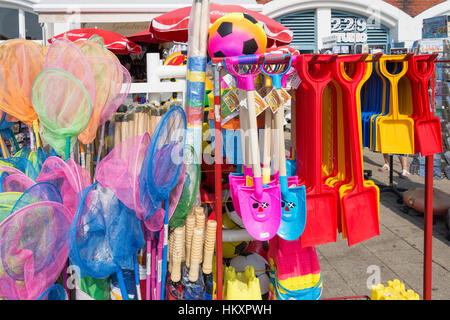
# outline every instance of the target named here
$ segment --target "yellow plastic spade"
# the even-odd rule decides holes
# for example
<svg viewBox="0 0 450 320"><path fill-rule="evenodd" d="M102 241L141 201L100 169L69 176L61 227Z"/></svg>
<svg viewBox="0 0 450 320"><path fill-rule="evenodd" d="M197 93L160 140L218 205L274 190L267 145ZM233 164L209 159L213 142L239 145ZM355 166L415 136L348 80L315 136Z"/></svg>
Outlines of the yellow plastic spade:
<svg viewBox="0 0 450 320"><path fill-rule="evenodd" d="M363 149L362 140L361 105L361 91L363 86L368 80L372 74L373 70L372 63L368 62L365 67L365 71L364 75L358 85L356 91L356 106L358 125L357 125L359 136L360 148L359 150ZM343 208L344 208L343 199L347 194L355 189L355 178L350 172L354 172L353 167L354 164L352 162L352 170L348 173L351 177L349 182L339 187L340 204L339 207L340 211L339 213L341 218L340 220L341 224L342 236L343 238L347 238L347 234L343 219L344 215ZM364 180L363 183L364 188L372 187L376 189L377 195L377 205L379 202L379 192L378 188L373 181L368 180ZM345 80L350 81L351 79L345 71L342 63L341 68L341 74ZM359 152L359 156L361 157L361 170L363 170L362 164L363 162L363 153ZM366 61L372 61L372 56L366 56ZM378 207L376 208L379 218L379 212ZM350 143L346 139L344 143ZM358 174L363 174L363 172L359 172ZM343 136L344 132L341 131ZM351 160L351 157L348 158Z"/></svg>
<svg viewBox="0 0 450 320"><path fill-rule="evenodd" d="M255 275L255 271L253 266L247 265L243 273L236 273L235 269L231 266L224 268L224 277L223 296L225 300L262 300L261 290L260 288L259 279Z"/></svg>
<svg viewBox="0 0 450 320"><path fill-rule="evenodd" d="M405 55L392 55L390 56L384 56L379 59L381 73L387 78L390 84L390 92L389 115L380 117L378 121L379 134L380 138L380 148L382 153L413 154L414 152L414 121L407 115L399 113L399 81L406 73L408 69L407 61L404 60ZM397 61L402 63L402 70L396 74L392 74L386 69L386 61Z"/></svg>

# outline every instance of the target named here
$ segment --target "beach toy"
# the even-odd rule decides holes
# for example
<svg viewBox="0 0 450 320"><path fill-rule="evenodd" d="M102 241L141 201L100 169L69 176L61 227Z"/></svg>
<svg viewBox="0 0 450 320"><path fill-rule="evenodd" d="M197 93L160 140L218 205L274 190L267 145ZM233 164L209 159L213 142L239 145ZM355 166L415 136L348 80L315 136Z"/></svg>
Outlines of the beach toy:
<svg viewBox="0 0 450 320"><path fill-rule="evenodd" d="M242 219L245 227L251 236L257 240L263 241L268 240L274 236L280 227L281 218L280 185L263 187L262 175L260 163L260 157L257 133L257 127L254 88L255 77L259 75L262 69L263 56L256 56L234 57L225 59L225 66L228 72L232 74L236 79L238 88L247 91L248 119L248 124L250 139L249 147L251 151L249 154L253 168L253 187L247 187L243 186L239 187L237 192Z"/></svg>
<svg viewBox="0 0 450 320"><path fill-rule="evenodd" d="M67 297L66 291L65 291L63 286L59 284L54 284L46 290L44 292L41 296L36 299L37 300L68 300Z"/></svg>
<svg viewBox="0 0 450 320"><path fill-rule="evenodd" d="M37 182L47 182L51 183L57 187L63 199L64 206L68 208L72 214L74 217L77 209L77 193L84 189L92 185L90 175L86 170L82 168L72 159L70 159L66 162L59 157L51 156L43 164L42 169L36 181Z"/></svg>
<svg viewBox="0 0 450 320"><path fill-rule="evenodd" d="M105 278L116 274L123 300L129 300L122 270L134 270L138 273L137 252L145 244L139 221L134 211L125 206L115 195L113 191L103 187L97 182L83 190L76 214L67 233L67 243L71 262L79 267L81 271L94 278Z"/></svg>
<svg viewBox="0 0 450 320"><path fill-rule="evenodd" d="M0 192L23 192L29 188L36 183L36 182L21 172L19 173L9 173L4 171L0 176Z"/></svg>
<svg viewBox="0 0 450 320"><path fill-rule="evenodd" d="M0 231L2 235L0 243L0 255L2 263L0 269L0 297L9 300L34 300L41 296L45 290L55 283L66 264L68 251L65 239L70 223L70 213L61 203L44 201L28 205L16 211L0 224Z"/></svg>
<svg viewBox="0 0 450 320"><path fill-rule="evenodd" d="M167 259L167 249L169 210L169 197L172 190L175 186L182 168L183 152L185 147L186 131L186 116L184 111L180 106L175 106L166 113L159 123L153 135L144 157L142 170L140 175L141 197L141 202L150 201L154 204L154 208L161 208L161 210L156 209L144 223L147 229L151 231L160 230L164 225L164 242L162 272L161 300L164 299L165 280ZM162 211L161 204L163 200L165 203L165 207Z"/></svg>
<svg viewBox="0 0 450 320"><path fill-rule="evenodd" d="M36 179L39 173L33 165L31 161L28 160L28 158L22 157L11 157L9 158L0 160L2 164L8 164L24 173L25 174L29 177L34 180Z"/></svg>
<svg viewBox="0 0 450 320"><path fill-rule="evenodd" d="M92 103L96 102L96 94L94 82L94 75L89 64L87 59L77 45L65 38L59 38L49 45L44 64L44 68L55 68L62 69L70 73L82 83L88 93Z"/></svg>
<svg viewBox="0 0 450 320"><path fill-rule="evenodd" d="M28 189L24 191L15 203L10 212L12 214L18 210L28 205L35 203L46 201L50 201L59 203L63 205L63 200L59 191L56 186L50 183L46 182L43 182L35 184Z"/></svg>
<svg viewBox="0 0 450 320"><path fill-rule="evenodd" d="M209 56L217 58L238 56L256 54L262 54L265 52L267 44L267 36L262 26L249 14L238 12L232 12L224 15L213 23L209 29L208 50Z"/></svg>
<svg viewBox="0 0 450 320"><path fill-rule="evenodd" d="M185 150L183 155L184 159L185 172L184 175L184 182L182 185L182 192L179 199L175 209L171 215L169 222L169 227L179 227L183 225L186 220L186 218L189 213L194 205L195 199L198 193L200 181L200 165L194 162L196 158L195 151L193 146L186 145ZM168 212L172 211L170 207ZM172 205L172 201L168 206Z"/></svg>
<svg viewBox="0 0 450 320"><path fill-rule="evenodd" d="M377 131L379 129L381 153L414 154L414 122L409 116L399 113L398 84L400 80L406 73L408 69L408 63L405 55L392 55L390 56L382 56L379 61L380 70L390 83L390 91L389 114L378 119L378 124ZM402 64L402 68L400 72L396 74L392 74L387 70L386 65L387 61L394 61Z"/></svg>
<svg viewBox="0 0 450 320"><path fill-rule="evenodd" d="M280 174L279 178L281 191L281 207L282 209L280 226L277 234L284 239L289 240L295 240L302 234L306 223L306 193L304 185L292 188L289 188L286 166L284 130L284 105L280 104L275 115L275 128L278 132L279 139L277 144L278 148L277 152L280 168ZM286 75L290 70L292 74L291 66L293 57L285 54L286 55L266 55L263 68L263 72L267 74L271 77L273 85L278 94L282 88L286 86Z"/></svg>
<svg viewBox="0 0 450 320"><path fill-rule="evenodd" d="M68 298L63 286L59 284L55 284L51 286L41 295L41 296L36 299L38 300L68 300Z"/></svg>
<svg viewBox="0 0 450 320"><path fill-rule="evenodd" d="M361 137L359 108L357 100L363 83L369 78L370 73L366 71L366 61L367 54L342 57L338 58L334 65L333 76L341 86L345 103L344 112L346 120L346 139L350 145L351 159L351 175L352 179L349 184L342 185L339 189L339 194L341 199L343 219L344 224L349 246L379 235L378 206L379 191L377 186L371 181L364 181L363 177L364 175L362 164L362 141ZM353 76L350 78L343 67L344 63L353 63L355 70Z"/></svg>
<svg viewBox="0 0 450 320"><path fill-rule="evenodd" d="M269 255L271 269L270 274L271 284L271 288L277 300L316 300L320 298L323 285L322 286L321 272L317 255L314 247L301 248L301 240L289 241L284 240L277 236L270 240L269 245Z"/></svg>
<svg viewBox="0 0 450 320"><path fill-rule="evenodd" d="M268 293L270 281L268 273L269 267L269 263L260 255L256 253L251 253L247 251L238 256L231 259L230 264L235 270L237 272L244 272L247 265L248 266L253 266L255 271L255 275L258 279L260 285L261 295Z"/></svg>
<svg viewBox="0 0 450 320"><path fill-rule="evenodd" d="M92 115L88 125L78 137L83 144L91 143L95 139L98 127L103 125L114 113L127 96L131 85L131 77L127 69L121 65L117 57L104 47L103 39L100 36L94 35L87 40L80 40L75 43L86 58L94 77L96 94L95 100L92 101L93 107Z"/></svg>
<svg viewBox="0 0 450 320"><path fill-rule="evenodd" d="M317 245L336 241L337 212L338 198L337 192L324 183L322 179L322 107L323 91L331 80L332 65L336 59L337 55L302 55L297 57L297 72L302 81L297 93L297 110L299 114L296 118L301 120L297 127L299 138L297 142L300 153L297 158L297 167L300 183L305 185L306 189L307 221L303 233L300 238L302 247Z"/></svg>
<svg viewBox="0 0 450 320"><path fill-rule="evenodd" d="M78 134L85 128L89 121L92 111L92 104L88 93L82 83L70 73L64 70L55 68L50 68L42 71L37 77L33 85L32 94L32 101L41 123L43 127L42 134L43 139L51 145L59 155L65 155L66 161L70 156L70 152L76 142Z"/></svg>
<svg viewBox="0 0 450 320"><path fill-rule="evenodd" d="M408 62L408 70L411 69L410 75L419 83L421 90L413 92L415 100L421 100L422 116L417 119L414 124L417 140L418 151L424 156L430 155L443 152L442 138L440 118L431 114L430 108L430 102L428 89L430 80L435 71L435 59L437 58L437 54L432 55L414 56ZM421 71L418 65L421 62L425 64L426 69Z"/></svg>
<svg viewBox="0 0 450 320"><path fill-rule="evenodd" d="M387 282L387 286L385 286L381 283L377 285L372 286L371 291L371 300L420 300L419 295L410 289L406 290L404 283L397 279Z"/></svg>
<svg viewBox="0 0 450 320"><path fill-rule="evenodd" d="M142 135L129 138L123 141L112 150L105 158L101 160L97 167L95 175L95 179L100 185L113 191L118 199L129 208L135 211L138 219L142 221L150 217L152 203L141 202L141 199L147 199L141 197L141 182L139 178L141 173L145 154L150 143L150 136L147 132Z"/></svg>
<svg viewBox="0 0 450 320"><path fill-rule="evenodd" d="M189 38L187 57L186 92L184 109L186 113L187 125L186 144L194 147L196 157L195 164L201 164L202 146L202 127L204 114L206 83L207 53L207 34L210 23L210 7L209 0L199 0L193 2L190 13L188 29L188 40Z"/></svg>
<svg viewBox="0 0 450 320"><path fill-rule="evenodd" d="M34 110L31 98L31 91L33 83L38 75L43 69L45 52L43 46L31 40L17 39L12 39L0 43L0 81L3 85L0 85L0 109L11 116L33 128L33 122L37 120L38 116Z"/></svg>
<svg viewBox="0 0 450 320"><path fill-rule="evenodd" d="M259 283L259 279L255 275L255 271L253 266L246 266L244 272L240 272L236 273L235 269L230 266L224 268L224 277L223 296L225 300L262 300L261 291Z"/></svg>

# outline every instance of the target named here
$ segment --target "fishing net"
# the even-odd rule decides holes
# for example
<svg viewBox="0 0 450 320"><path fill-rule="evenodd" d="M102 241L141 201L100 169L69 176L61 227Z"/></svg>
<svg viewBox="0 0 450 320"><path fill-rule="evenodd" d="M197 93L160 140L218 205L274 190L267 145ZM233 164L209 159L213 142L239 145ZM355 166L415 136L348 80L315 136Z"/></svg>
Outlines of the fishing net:
<svg viewBox="0 0 450 320"><path fill-rule="evenodd" d="M200 179L200 165L195 163L196 156L194 147L187 144L184 153L184 161L186 169L185 172L185 176L182 193L180 197L179 201L174 212L170 219L169 224L172 228L181 227L184 223L186 218L193 206L199 189ZM169 210L170 213L170 207Z"/></svg>
<svg viewBox="0 0 450 320"><path fill-rule="evenodd" d="M180 107L176 106L169 110L163 117L153 135L149 146L146 152L140 177L141 185L144 189L141 192L141 201L147 197L151 198L151 202L157 205L161 203L161 201L169 199L170 192L176 184L183 164L183 150L185 145L186 123L186 116L184 110Z"/></svg>
<svg viewBox="0 0 450 320"><path fill-rule="evenodd" d="M35 184L37 183L23 173L18 173L12 174L7 172L3 172L0 176L0 192L24 192Z"/></svg>
<svg viewBox="0 0 450 320"><path fill-rule="evenodd" d="M20 209L28 205L44 201L50 201L59 203L63 205L63 200L59 191L56 186L50 183L46 182L42 182L34 185L22 193L21 197L17 200L12 209L11 214Z"/></svg>
<svg viewBox="0 0 450 320"><path fill-rule="evenodd" d="M69 159L66 163L75 175L75 176L79 182L79 190L77 191L80 191L85 188L86 188L92 184L92 180L91 177L90 172L83 168L77 163L72 159Z"/></svg>
<svg viewBox="0 0 450 320"><path fill-rule="evenodd" d="M93 103L93 112L89 123L79 136L79 141L85 144L91 143L95 139L98 127L106 122L116 111L128 95L131 85L131 76L126 68L121 65L117 57L104 47L102 37L94 36L87 40L77 41L76 44L86 58L92 71L94 77L96 89L96 99Z"/></svg>
<svg viewBox="0 0 450 320"><path fill-rule="evenodd" d="M89 64L86 58L78 47L72 42L64 38L59 38L50 45L45 59L44 68L57 68L62 69L70 73L82 83L89 95L92 103L94 103L96 95L94 76Z"/></svg>
<svg viewBox="0 0 450 320"><path fill-rule="evenodd" d="M8 163L7 164L9 165L1 164L0 163L0 173L4 173L5 172L9 174L24 174L23 172L13 167ZM1 163L1 160L0 162Z"/></svg>
<svg viewBox="0 0 450 320"><path fill-rule="evenodd" d="M82 83L70 73L64 70L55 68L49 68L41 72L36 79L32 91L32 97L33 105L38 115L42 125L42 137L55 150L58 155L65 155L67 159L71 149L77 141L76 137L86 126L89 121L92 110L91 100L88 93Z"/></svg>
<svg viewBox="0 0 450 320"><path fill-rule="evenodd" d="M125 140L115 147L99 164L96 170L95 180L104 187L112 190L118 199L129 208L135 211L139 220L144 220L150 212L152 204L148 202L141 202L140 196L141 191L139 178L145 154L150 142L150 136L146 131L143 135L129 138Z"/></svg>
<svg viewBox="0 0 450 320"><path fill-rule="evenodd" d="M36 181L39 182L49 182L56 186L62 197L64 205L69 209L72 214L72 218L75 215L77 207L77 193L90 185L90 177L87 177L88 173L71 159L65 162L59 157L49 157L44 163L41 171Z"/></svg>
<svg viewBox="0 0 450 320"><path fill-rule="evenodd" d="M22 192L2 192L4 193L0 193L0 222L6 219L10 214L12 210L14 205L20 198L23 194Z"/></svg>
<svg viewBox="0 0 450 320"><path fill-rule="evenodd" d="M160 230L164 224L164 244L161 274L162 283L161 288L161 300L164 300L165 280L166 276L167 258L169 199L170 193L177 183L183 164L183 153L185 146L187 121L185 112L181 107L175 106L166 113L159 123L153 135L146 152L140 177L141 187L141 199L148 197L150 202L155 203L154 208L161 205L161 201L165 202L164 213L161 207L143 223L149 232L154 230L159 226Z"/></svg>
<svg viewBox="0 0 450 320"><path fill-rule="evenodd" d="M10 116L6 113L2 111L0 111L0 117L1 115L0 122L0 131L3 131L10 128L16 124L18 120ZM0 87L2 83L0 78Z"/></svg>
<svg viewBox="0 0 450 320"><path fill-rule="evenodd" d="M6 219L0 224L0 232L2 236L0 240L0 256L1 260L0 271L0 297L10 300L24 299L29 300L37 299L45 290L55 283L66 262L68 250L65 240L70 223L69 219L70 213L62 204L55 202L39 202L27 206L17 211Z"/></svg>
<svg viewBox="0 0 450 320"><path fill-rule="evenodd" d="M67 295L63 286L59 284L54 284L45 291L41 296L36 299L38 300L67 300Z"/></svg>
<svg viewBox="0 0 450 320"><path fill-rule="evenodd" d="M83 190L81 200L67 236L67 241L71 262L79 267L81 271L94 278L105 278L117 273L123 297L128 297L123 278L122 269L133 270L137 251L141 249L144 243L143 237L139 222L134 211L125 206L115 195L111 190L103 187L95 182L91 187Z"/></svg>
<svg viewBox="0 0 450 320"><path fill-rule="evenodd" d="M11 164L13 167L19 170L24 173L29 177L34 180L38 177L38 173L33 165L31 161L26 158L22 157L11 157L9 158L0 160L2 161L2 162Z"/></svg>
<svg viewBox="0 0 450 320"><path fill-rule="evenodd" d="M42 71L44 63L44 54L43 46L33 41L21 39L11 39L0 44L0 109L18 120L23 122L28 125L31 126L38 117L33 107L31 99L31 91L33 83L38 74Z"/></svg>

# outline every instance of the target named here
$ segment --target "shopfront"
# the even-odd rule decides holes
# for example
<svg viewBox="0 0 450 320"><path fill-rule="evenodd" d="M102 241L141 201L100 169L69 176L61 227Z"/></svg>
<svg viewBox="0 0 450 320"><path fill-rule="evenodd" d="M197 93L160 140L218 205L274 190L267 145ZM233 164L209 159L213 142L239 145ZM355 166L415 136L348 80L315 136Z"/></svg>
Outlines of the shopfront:
<svg viewBox="0 0 450 320"><path fill-rule="evenodd" d="M304 53L321 51L324 47L323 41L333 36L336 40L333 50L337 53L350 53L354 50L381 51L388 53L392 43L403 43L409 49L415 41L422 37L422 22L424 18L430 17L448 10L449 5L447 1L432 7L416 16L411 15L386 1L378 0L373 0L369 2L356 0L328 0L324 1L302 0L272 0L263 5L263 14L275 19L293 30L294 36L292 46Z"/></svg>

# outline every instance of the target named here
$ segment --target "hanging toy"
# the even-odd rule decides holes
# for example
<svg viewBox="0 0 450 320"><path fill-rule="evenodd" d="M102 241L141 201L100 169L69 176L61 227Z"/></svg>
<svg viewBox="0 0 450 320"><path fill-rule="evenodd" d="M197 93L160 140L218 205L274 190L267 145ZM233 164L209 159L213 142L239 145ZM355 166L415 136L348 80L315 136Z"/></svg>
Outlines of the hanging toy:
<svg viewBox="0 0 450 320"><path fill-rule="evenodd" d="M267 42L267 37L263 28L252 16L244 13L235 12L227 14L215 21L210 28L209 32L208 49L209 56L218 58L236 56L251 54L261 54L265 53Z"/></svg>

